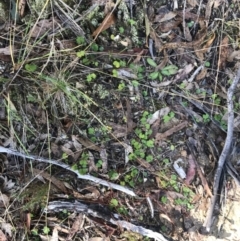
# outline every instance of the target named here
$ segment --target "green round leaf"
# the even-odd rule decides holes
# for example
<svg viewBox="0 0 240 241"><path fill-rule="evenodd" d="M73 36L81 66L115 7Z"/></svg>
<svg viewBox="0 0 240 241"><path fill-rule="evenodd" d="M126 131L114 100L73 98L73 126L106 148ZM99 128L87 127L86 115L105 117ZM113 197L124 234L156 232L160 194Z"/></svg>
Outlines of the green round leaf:
<svg viewBox="0 0 240 241"><path fill-rule="evenodd" d="M28 72L32 72L36 71L37 67L37 65L35 64L27 64L26 63L25 68Z"/></svg>

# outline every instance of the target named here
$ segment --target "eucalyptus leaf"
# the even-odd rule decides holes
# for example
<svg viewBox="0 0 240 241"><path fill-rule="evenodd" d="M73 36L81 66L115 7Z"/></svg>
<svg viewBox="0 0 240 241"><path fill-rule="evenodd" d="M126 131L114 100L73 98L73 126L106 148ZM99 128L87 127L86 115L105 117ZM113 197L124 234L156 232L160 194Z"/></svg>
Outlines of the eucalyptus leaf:
<svg viewBox="0 0 240 241"><path fill-rule="evenodd" d="M152 58L147 58L147 61L149 65L153 67L157 67L157 65L154 60L150 59Z"/></svg>
<svg viewBox="0 0 240 241"><path fill-rule="evenodd" d="M161 70L161 73L166 76L168 76L176 74L178 70L178 67L174 65L169 65L167 66Z"/></svg>
<svg viewBox="0 0 240 241"><path fill-rule="evenodd" d="M159 73L158 72L154 72L150 74L150 77L153 81L154 80L159 76Z"/></svg>

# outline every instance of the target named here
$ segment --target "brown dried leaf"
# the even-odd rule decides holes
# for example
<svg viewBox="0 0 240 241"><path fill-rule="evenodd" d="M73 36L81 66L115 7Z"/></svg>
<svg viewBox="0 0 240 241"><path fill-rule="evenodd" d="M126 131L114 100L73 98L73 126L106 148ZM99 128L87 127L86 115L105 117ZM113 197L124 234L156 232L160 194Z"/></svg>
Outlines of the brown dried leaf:
<svg viewBox="0 0 240 241"><path fill-rule="evenodd" d="M8 207L9 203L9 198L6 194L0 193L0 208L4 208Z"/></svg>
<svg viewBox="0 0 240 241"><path fill-rule="evenodd" d="M158 131L160 124L160 119L159 119L155 121L151 126L152 133L149 138L155 138L155 137L158 132Z"/></svg>
<svg viewBox="0 0 240 241"><path fill-rule="evenodd" d="M227 60L230 62L231 62L235 59L240 60L240 50L236 51L233 51L230 55Z"/></svg>
<svg viewBox="0 0 240 241"><path fill-rule="evenodd" d="M97 166L95 164L94 158L93 154L89 151L88 152L88 168L89 172L93 172L91 171L97 172L98 170Z"/></svg>
<svg viewBox="0 0 240 241"><path fill-rule="evenodd" d="M228 36L225 36L221 42L220 45L220 54L218 64L219 69L221 69L225 68L226 62L228 58L229 54L229 40Z"/></svg>
<svg viewBox="0 0 240 241"><path fill-rule="evenodd" d="M115 24L116 20L116 18L112 12L108 13L110 14L107 14L105 18L98 28L93 32L92 36L94 37L99 35L99 34L107 29L114 24Z"/></svg>
<svg viewBox="0 0 240 241"><path fill-rule="evenodd" d="M154 113L151 117L147 119L147 123L151 125L157 120L162 118L163 116L168 114L170 112L170 108L169 107L165 107L161 109L154 112Z"/></svg>
<svg viewBox="0 0 240 241"><path fill-rule="evenodd" d="M18 12L21 18L22 17L23 17L25 12L26 2L26 0L19 0L18 5Z"/></svg>
<svg viewBox="0 0 240 241"><path fill-rule="evenodd" d="M127 127L126 125L122 125L116 124L112 122L108 122L108 124L113 130L112 135L116 138L118 138L123 137L127 135Z"/></svg>
<svg viewBox="0 0 240 241"><path fill-rule="evenodd" d="M34 175L39 175L43 177L45 179L49 181L53 184L55 185L55 187L62 191L65 194L69 193L68 192L63 182L46 172L42 170L38 170L38 169L33 168L31 169Z"/></svg>
<svg viewBox="0 0 240 241"><path fill-rule="evenodd" d="M26 213L26 227L29 231L30 230L31 224L31 215L28 211L28 213Z"/></svg>
<svg viewBox="0 0 240 241"><path fill-rule="evenodd" d="M115 3L111 0L107 0L105 4L104 4L105 6L104 11L105 16L106 15L111 12L115 5Z"/></svg>
<svg viewBox="0 0 240 241"><path fill-rule="evenodd" d="M195 176L196 172L196 166L194 161L191 154L190 156L189 154L189 158L188 159L189 165L186 178L185 180L185 184L187 185L191 184L191 183Z"/></svg>
<svg viewBox="0 0 240 241"><path fill-rule="evenodd" d="M51 235L50 241L58 241L59 240L58 235L58 228L59 227L55 226L52 232L52 237Z"/></svg>
<svg viewBox="0 0 240 241"><path fill-rule="evenodd" d="M181 18L190 19L194 20L196 22L203 21L206 19L203 17L199 16L199 14L196 14L191 12L192 8L188 8L184 10L184 13L183 10L177 11L175 11Z"/></svg>
<svg viewBox="0 0 240 241"><path fill-rule="evenodd" d="M92 5L96 4L100 6L106 6L104 5L108 4L109 0L92 0L91 3Z"/></svg>
<svg viewBox="0 0 240 241"><path fill-rule="evenodd" d="M78 141L78 137L76 135L72 135L73 146L75 147L76 151L75 153L74 151L74 161L77 161L82 152L82 146Z"/></svg>
<svg viewBox="0 0 240 241"><path fill-rule="evenodd" d="M169 81L165 81L160 83L156 81L154 81L150 82L151 86L152 86L156 88L169 86L173 81L171 80L167 80Z"/></svg>
<svg viewBox="0 0 240 241"><path fill-rule="evenodd" d="M186 121L183 122L175 126L163 133L157 133L155 139L156 143L157 142L164 139L169 136L170 136L174 133L181 130L181 129L185 128L188 124L188 122Z"/></svg>
<svg viewBox="0 0 240 241"><path fill-rule="evenodd" d="M109 237L103 237L105 238L101 237L93 237L88 240L90 241L104 241L102 240L106 241L109 241L110 240ZM121 240L122 240L122 239L121 238Z"/></svg>
<svg viewBox="0 0 240 241"><path fill-rule="evenodd" d="M150 37L154 40L155 44L155 48L157 49L161 48L162 44L163 45L161 40L157 35L156 33L152 28L150 32Z"/></svg>
<svg viewBox="0 0 240 241"><path fill-rule="evenodd" d="M162 22L168 21L174 18L176 18L174 17L178 14L174 12L167 12L169 13L160 14L156 15L154 21L155 22L161 23Z"/></svg>
<svg viewBox="0 0 240 241"><path fill-rule="evenodd" d="M126 99L126 104L127 110L126 114L127 120L127 132L130 133L131 133L136 126L136 123L133 122L133 115L130 103L128 99Z"/></svg>
<svg viewBox="0 0 240 241"><path fill-rule="evenodd" d="M186 23L184 26L184 36L185 38L188 42L192 41L192 35L191 35L189 27L186 26Z"/></svg>
<svg viewBox="0 0 240 241"><path fill-rule="evenodd" d="M136 64L141 60L143 53L144 55L145 50L144 49L142 50L138 53L136 58L134 59L133 63Z"/></svg>
<svg viewBox="0 0 240 241"><path fill-rule="evenodd" d="M73 151L70 149L69 148L66 144L66 146L64 145L65 146L61 146L61 150L65 153L68 155L66 156L70 156L74 158L74 156L75 156Z"/></svg>
<svg viewBox="0 0 240 241"><path fill-rule="evenodd" d="M62 151L60 147L60 146L53 142L51 142L51 151L54 155L55 156L58 158L61 158L63 152Z"/></svg>
<svg viewBox="0 0 240 241"><path fill-rule="evenodd" d="M41 37L49 31L58 26L58 23L56 19L54 18L50 18L52 19L44 19L40 20L37 24L34 25L30 31L30 36L36 38Z"/></svg>
<svg viewBox="0 0 240 241"><path fill-rule="evenodd" d="M100 152L101 150L101 148L99 147L88 139L89 138L83 137L78 137L78 141L84 146L89 149L94 150Z"/></svg>
<svg viewBox="0 0 240 241"><path fill-rule="evenodd" d="M70 230L68 235L66 241L71 241L73 237L76 233L82 229L84 222L85 218L84 220L84 216L81 212L75 219Z"/></svg>
<svg viewBox="0 0 240 241"><path fill-rule="evenodd" d="M0 55L12 55L14 52L14 47L12 46L8 46L4 48L0 48Z"/></svg>
<svg viewBox="0 0 240 241"><path fill-rule="evenodd" d="M165 33L171 31L173 31L171 30L177 28L180 23L182 22L182 18L178 17L180 18L175 19L177 20L173 20L166 22L160 23L157 30L162 32Z"/></svg>
<svg viewBox="0 0 240 241"><path fill-rule="evenodd" d="M102 165L102 171L103 173L107 173L108 171L108 162L107 153L106 149L102 149L100 152L100 157L103 162Z"/></svg>
<svg viewBox="0 0 240 241"><path fill-rule="evenodd" d="M0 232L0 241L7 241L7 237L5 235L2 231L1 229Z"/></svg>
<svg viewBox="0 0 240 241"><path fill-rule="evenodd" d="M215 0L214 3L213 8L218 8L221 4L223 1L224 0Z"/></svg>
<svg viewBox="0 0 240 241"><path fill-rule="evenodd" d="M198 6L198 1L196 0L187 0L187 3L192 7Z"/></svg>
<svg viewBox="0 0 240 241"><path fill-rule="evenodd" d="M136 160L140 166L141 166L145 168L149 171L154 172L155 170L150 163L149 163L145 160L141 158L137 158Z"/></svg>
<svg viewBox="0 0 240 241"><path fill-rule="evenodd" d="M12 237L12 230L14 230L13 226L9 223L7 223L3 220L1 220L1 229L7 234L11 237Z"/></svg>
<svg viewBox="0 0 240 241"><path fill-rule="evenodd" d="M207 73L207 70L204 66L201 71L196 77L195 79L197 80L201 80L201 79L205 78L205 77Z"/></svg>
<svg viewBox="0 0 240 241"><path fill-rule="evenodd" d="M193 64L189 64L187 65L182 69L178 70L178 74L176 76L174 80L175 83L180 80L184 80L187 76L193 69L194 68Z"/></svg>
<svg viewBox="0 0 240 241"><path fill-rule="evenodd" d="M137 79L137 77L135 73L133 73L133 71L129 68L120 68L116 70L117 74L119 78L122 78L127 79L125 78Z"/></svg>
<svg viewBox="0 0 240 241"><path fill-rule="evenodd" d="M212 7L215 1L216 0L208 0L208 2L206 6L205 16L206 22L207 20L207 26L212 12Z"/></svg>
<svg viewBox="0 0 240 241"><path fill-rule="evenodd" d="M197 51L196 52L196 54L201 61L203 61L204 57L204 53L205 55L206 51L207 53L212 44L215 38L215 34L216 33L212 34L205 44L201 45L201 49L200 49ZM197 45L195 49L196 50L197 50Z"/></svg>

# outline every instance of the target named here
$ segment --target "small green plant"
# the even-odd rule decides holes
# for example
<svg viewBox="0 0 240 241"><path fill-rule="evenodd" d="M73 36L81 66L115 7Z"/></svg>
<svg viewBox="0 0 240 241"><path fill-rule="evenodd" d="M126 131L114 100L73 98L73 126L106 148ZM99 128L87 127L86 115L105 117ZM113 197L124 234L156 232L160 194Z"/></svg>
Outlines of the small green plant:
<svg viewBox="0 0 240 241"><path fill-rule="evenodd" d="M25 67L26 70L31 73L35 72L37 69L37 65L35 64L26 64Z"/></svg>
<svg viewBox="0 0 240 241"><path fill-rule="evenodd" d="M210 118L209 114L203 114L202 118L203 116L203 122L205 123L209 123L210 122Z"/></svg>
<svg viewBox="0 0 240 241"><path fill-rule="evenodd" d="M91 49L95 52L99 51L99 47L98 44L94 43L91 45Z"/></svg>
<svg viewBox="0 0 240 241"><path fill-rule="evenodd" d="M37 236L38 234L38 229L34 228L31 230L32 235Z"/></svg>
<svg viewBox="0 0 240 241"><path fill-rule="evenodd" d="M203 97L206 97L207 92L205 91L207 90L201 89L196 89L196 94L197 94Z"/></svg>
<svg viewBox="0 0 240 241"><path fill-rule="evenodd" d="M76 39L77 44L80 45L86 44L85 38L81 36L78 36Z"/></svg>
<svg viewBox="0 0 240 241"><path fill-rule="evenodd" d="M170 163L169 159L167 158L165 158L162 160L165 165L169 165Z"/></svg>
<svg viewBox="0 0 240 241"><path fill-rule="evenodd" d="M118 200L114 198L112 199L111 199L109 204L111 208L116 208L118 205Z"/></svg>
<svg viewBox="0 0 240 241"><path fill-rule="evenodd" d="M186 206L188 208L186 209L190 209L194 208L194 205L191 204L188 199L186 199L176 198L174 201L176 205Z"/></svg>
<svg viewBox="0 0 240 241"><path fill-rule="evenodd" d="M132 19L129 19L128 21L130 25L135 25L136 23L137 22Z"/></svg>
<svg viewBox="0 0 240 241"><path fill-rule="evenodd" d="M27 100L28 102L37 103L37 97L31 93L28 93L27 98Z"/></svg>
<svg viewBox="0 0 240 241"><path fill-rule="evenodd" d="M136 169L138 168L132 168L131 171L124 176L124 181L121 181L121 185L125 186L126 183L132 187L134 187L135 186L136 178L139 173L140 172Z"/></svg>
<svg viewBox="0 0 240 241"><path fill-rule="evenodd" d="M124 33L124 28L123 27L119 27L119 31L121 35L122 34Z"/></svg>
<svg viewBox="0 0 240 241"><path fill-rule="evenodd" d="M85 38L81 36L78 36L76 39L76 41L78 45L82 45L86 43Z"/></svg>
<svg viewBox="0 0 240 241"><path fill-rule="evenodd" d="M113 65L117 68L119 68L121 66L119 61L116 61L116 59L113 63Z"/></svg>
<svg viewBox="0 0 240 241"><path fill-rule="evenodd" d="M155 61L150 58L147 58L147 61L149 65L155 68L155 71L153 72L149 75L150 79L154 80L158 78L161 82L163 78L163 76L168 76L175 75L177 73L178 69L179 68L175 65L169 65L160 70L158 70L156 69L157 65Z"/></svg>
<svg viewBox="0 0 240 241"><path fill-rule="evenodd" d="M225 130L227 129L227 123L223 120L222 119L223 116L220 114L215 114L214 117L214 119L220 123L221 127Z"/></svg>
<svg viewBox="0 0 240 241"><path fill-rule="evenodd" d="M161 198L161 202L165 204L169 201L168 200L166 196L162 196Z"/></svg>
<svg viewBox="0 0 240 241"><path fill-rule="evenodd" d="M179 192L180 188L179 190L179 186L177 181L177 177L174 173L172 176L171 174L171 177L169 181L169 185L176 191Z"/></svg>
<svg viewBox="0 0 240 241"><path fill-rule="evenodd" d="M195 22L193 21L191 21L187 23L187 26L190 28L194 26Z"/></svg>
<svg viewBox="0 0 240 241"><path fill-rule="evenodd" d="M90 135L94 135L95 133L95 129L91 127L89 128L88 129L88 134Z"/></svg>
<svg viewBox="0 0 240 241"><path fill-rule="evenodd" d="M179 86L180 89L185 89L186 87L186 83L182 82Z"/></svg>
<svg viewBox="0 0 240 241"><path fill-rule="evenodd" d="M68 154L64 152L63 153L61 159L63 160L67 160L68 156Z"/></svg>
<svg viewBox="0 0 240 241"><path fill-rule="evenodd" d="M118 73L116 69L113 69L112 72L113 77L118 77Z"/></svg>
<svg viewBox="0 0 240 241"><path fill-rule="evenodd" d="M189 188L187 186L183 186L182 190L183 194L186 198L192 198L194 196L194 192Z"/></svg>
<svg viewBox="0 0 240 241"><path fill-rule="evenodd" d="M121 81L118 86L118 90L120 91L124 90L126 86L124 82Z"/></svg>
<svg viewBox="0 0 240 241"><path fill-rule="evenodd" d="M88 173L88 159L89 157L87 153L83 153L81 156L81 157L78 163L74 164L72 167L73 170L78 170L78 172L82 175L84 175Z"/></svg>
<svg viewBox="0 0 240 241"><path fill-rule="evenodd" d="M118 213L125 215L128 215L128 213L127 209L123 206L117 208Z"/></svg>
<svg viewBox="0 0 240 241"><path fill-rule="evenodd" d="M172 111L170 112L166 115L163 116L164 123L168 123L172 118L173 120L173 118L175 115L176 114Z"/></svg>
<svg viewBox="0 0 240 241"><path fill-rule="evenodd" d="M173 151L175 150L175 147L172 143L170 146L170 150Z"/></svg>
<svg viewBox="0 0 240 241"><path fill-rule="evenodd" d="M204 63L205 67L210 67L211 65L209 61L207 61Z"/></svg>
<svg viewBox="0 0 240 241"><path fill-rule="evenodd" d="M85 56L85 51L83 49L82 51L78 51L76 54L78 58L81 58Z"/></svg>
<svg viewBox="0 0 240 241"><path fill-rule="evenodd" d="M138 87L139 86L139 82L136 80L134 80L131 82L134 87Z"/></svg>
<svg viewBox="0 0 240 241"><path fill-rule="evenodd" d="M50 229L50 228L46 226L44 226L43 231L43 233L47 235L48 233L49 235Z"/></svg>
<svg viewBox="0 0 240 241"><path fill-rule="evenodd" d="M101 168L103 163L103 161L102 160L98 160L96 164L96 165L97 168Z"/></svg>
<svg viewBox="0 0 240 241"><path fill-rule="evenodd" d="M87 75L87 82L91 82L93 80L97 78L95 77L97 77L95 73L91 73Z"/></svg>
<svg viewBox="0 0 240 241"><path fill-rule="evenodd" d="M129 155L129 159L131 160L135 160L137 158L142 158L146 160L148 162L152 162L154 159L155 158L151 155L150 154L146 155L147 153L147 149L150 148L154 147L154 140L149 138L152 133L149 122L148 124L147 122L148 118L152 117L151 116L148 111L144 111L141 118L140 119L140 123L139 127L135 129L135 133L137 138L133 138L131 141L134 151Z"/></svg>
<svg viewBox="0 0 240 241"><path fill-rule="evenodd" d="M155 158L151 155L147 155L146 158L147 163L148 162L152 162L154 159Z"/></svg>
<svg viewBox="0 0 240 241"><path fill-rule="evenodd" d="M221 101L220 97L216 94L212 94L212 96L211 96L213 100L214 104L219 105Z"/></svg>
<svg viewBox="0 0 240 241"><path fill-rule="evenodd" d="M114 170L110 170L108 173L108 175L111 181L112 180L117 180L119 178L119 174Z"/></svg>

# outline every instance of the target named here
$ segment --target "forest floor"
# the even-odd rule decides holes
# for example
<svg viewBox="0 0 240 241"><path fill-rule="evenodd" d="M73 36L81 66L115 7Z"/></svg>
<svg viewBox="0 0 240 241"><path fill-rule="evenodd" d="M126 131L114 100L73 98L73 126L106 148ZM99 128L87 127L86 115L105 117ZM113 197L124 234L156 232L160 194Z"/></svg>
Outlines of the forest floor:
<svg viewBox="0 0 240 241"><path fill-rule="evenodd" d="M240 76L240 1L208 0L204 1L188 0L170 1L148 0L44 0L0 1L0 132L1 193L0 198L0 240L28 240L35 241L46 240L133 241L138 240L181 241L240 240L239 186L240 156L239 132L240 128L240 83L236 83ZM223 163L218 182L216 171L219 163Z"/></svg>

